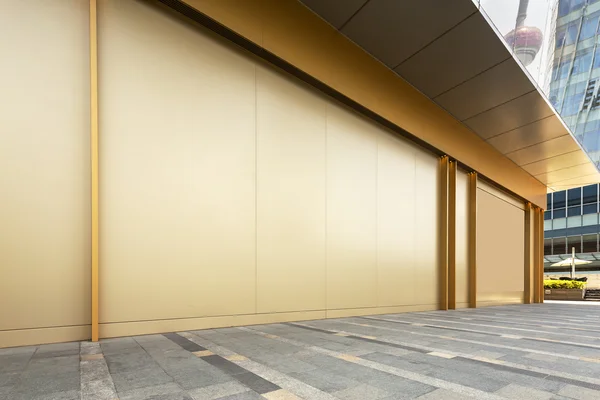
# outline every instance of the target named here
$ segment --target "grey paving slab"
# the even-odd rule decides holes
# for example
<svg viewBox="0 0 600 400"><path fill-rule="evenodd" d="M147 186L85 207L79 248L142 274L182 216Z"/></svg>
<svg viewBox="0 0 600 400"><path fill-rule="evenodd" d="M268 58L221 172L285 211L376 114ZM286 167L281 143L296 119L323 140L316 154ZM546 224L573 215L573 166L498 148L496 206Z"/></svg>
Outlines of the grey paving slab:
<svg viewBox="0 0 600 400"><path fill-rule="evenodd" d="M344 375L336 374L328 370L319 369L298 373L292 373L289 375L322 391L330 393L358 386L361 382L342 376Z"/></svg>
<svg viewBox="0 0 600 400"><path fill-rule="evenodd" d="M169 376L159 367L149 367L151 368L137 369L124 372L111 374L117 392L124 392L144 387L157 385L172 382L173 378Z"/></svg>
<svg viewBox="0 0 600 400"><path fill-rule="evenodd" d="M264 400L264 397L263 397L257 393L252 391L248 391L246 392L240 393L218 398L220 400Z"/></svg>
<svg viewBox="0 0 600 400"><path fill-rule="evenodd" d="M73 400L133 400L264 399L279 393L312 400L357 399L439 399L450 400L476 397L489 400L507 399L599 399L600 393L600 305L543 304L415 313L261 325L245 328L227 328L103 340L99 343L78 342L0 349L0 400ZM215 354L194 354L207 349Z"/></svg>
<svg viewBox="0 0 600 400"><path fill-rule="evenodd" d="M192 398L190 394L185 391L178 385L174 383L167 383L169 384L151 386L139 389L119 393L119 400L136 400L159 399L164 399L191 400Z"/></svg>

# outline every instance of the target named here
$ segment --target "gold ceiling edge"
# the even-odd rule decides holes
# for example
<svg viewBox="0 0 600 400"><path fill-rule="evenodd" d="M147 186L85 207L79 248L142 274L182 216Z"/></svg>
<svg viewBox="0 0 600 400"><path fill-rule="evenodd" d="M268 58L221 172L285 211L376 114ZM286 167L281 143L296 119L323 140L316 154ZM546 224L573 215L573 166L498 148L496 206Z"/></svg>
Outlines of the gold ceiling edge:
<svg viewBox="0 0 600 400"><path fill-rule="evenodd" d="M295 0L181 0L185 4L276 56L419 139L442 152L450 155L465 165L517 195L541 207L545 207L547 187L537 179L510 160L431 100L299 2Z"/></svg>

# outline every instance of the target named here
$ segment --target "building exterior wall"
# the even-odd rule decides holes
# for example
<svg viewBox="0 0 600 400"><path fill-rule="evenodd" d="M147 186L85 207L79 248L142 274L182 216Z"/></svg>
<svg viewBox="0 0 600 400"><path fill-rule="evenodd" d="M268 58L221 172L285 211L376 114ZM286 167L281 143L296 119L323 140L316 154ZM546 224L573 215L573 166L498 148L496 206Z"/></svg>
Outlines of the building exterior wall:
<svg viewBox="0 0 600 400"><path fill-rule="evenodd" d="M100 337L108 337L259 323L437 309L442 303L441 217L442 180L439 157L381 126L208 31L153 3L119 0L99 0L98 9L100 164L99 316ZM0 64L7 105L0 113L8 128L0 137L0 179L4 193L0 219L0 297L0 318L0 347L90 338L91 279L90 124L88 1L52 2L30 0L15 3L0 21L31 43L29 47L0 42L12 62ZM536 204L544 199L545 188L431 102L294 1L198 1L194 4L217 20L262 45L391 121ZM524 245L523 201L482 183L479 190L477 234L478 291L484 304L516 301L523 291ZM469 280L470 209L469 177L459 168L456 183L456 307L467 307L472 284ZM489 225L494 222L514 241L507 272L496 282L497 235ZM24 25L16 16L40 19Z"/></svg>
<svg viewBox="0 0 600 400"><path fill-rule="evenodd" d="M102 2L100 9L100 68L101 84L100 123L103 133L100 151L101 253L100 319L103 336L141 332L135 324L144 320L144 333L155 320L157 332L165 330L165 320L172 321L169 330L181 329L180 319L222 317L226 324L236 324L234 316L257 314L367 310L383 307L416 306L429 309L437 308L437 239L438 159L357 115L296 80L252 58L218 38L164 15L164 11L136 2Z"/></svg>

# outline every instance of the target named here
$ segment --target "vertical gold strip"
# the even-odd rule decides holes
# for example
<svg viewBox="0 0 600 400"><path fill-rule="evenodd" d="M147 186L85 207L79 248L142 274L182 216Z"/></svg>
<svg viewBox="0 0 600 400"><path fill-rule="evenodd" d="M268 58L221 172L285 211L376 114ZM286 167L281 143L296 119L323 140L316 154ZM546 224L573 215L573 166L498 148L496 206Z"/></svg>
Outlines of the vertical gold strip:
<svg viewBox="0 0 600 400"><path fill-rule="evenodd" d="M531 251L531 240L532 230L531 217L532 205L528 202L525 206L525 228L524 259L524 304L531 304L531 270L532 266L531 259L532 254Z"/></svg>
<svg viewBox="0 0 600 400"><path fill-rule="evenodd" d="M539 272L539 302L542 303L544 302L544 286L543 282L544 278L544 221L544 210L540 208L539 211L539 228L538 232L539 238L539 252L538 256L540 265Z"/></svg>
<svg viewBox="0 0 600 400"><path fill-rule="evenodd" d="M440 244L440 255L439 304L439 308L442 310L448 310L448 168L449 160L447 156L440 157L440 186Z"/></svg>
<svg viewBox="0 0 600 400"><path fill-rule="evenodd" d="M99 239L98 194L98 176L99 172L98 153L98 83L97 60L97 5L96 0L90 0L90 36L90 118L91 122L90 131L91 167L91 253L92 257L91 264L91 293L92 299L91 322L92 330L91 335L92 341L98 341L99 337L98 296L99 282L98 284Z"/></svg>
<svg viewBox="0 0 600 400"><path fill-rule="evenodd" d="M478 177L476 172L472 172L468 176L469 180L468 231L468 288L469 308L477 308L477 265L476 261L477 247L477 184Z"/></svg>
<svg viewBox="0 0 600 400"><path fill-rule="evenodd" d="M540 303L540 297L539 272L540 268L539 249L539 211L538 207L534 207L533 214L534 212L534 224L533 222L534 230L534 247L533 251L534 257L534 280L533 284L534 288L534 303Z"/></svg>
<svg viewBox="0 0 600 400"><path fill-rule="evenodd" d="M452 310L456 309L456 191L457 165L456 161L449 161L448 200L448 279L448 309Z"/></svg>

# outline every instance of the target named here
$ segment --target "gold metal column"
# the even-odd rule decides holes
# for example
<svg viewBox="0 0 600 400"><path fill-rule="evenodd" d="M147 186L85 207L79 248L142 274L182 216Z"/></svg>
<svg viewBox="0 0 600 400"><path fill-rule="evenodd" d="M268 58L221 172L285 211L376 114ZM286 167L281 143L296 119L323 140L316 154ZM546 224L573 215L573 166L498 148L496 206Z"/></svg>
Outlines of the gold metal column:
<svg viewBox="0 0 600 400"><path fill-rule="evenodd" d="M534 218L533 226L534 236L534 244L533 248L534 262L534 277L533 281L534 285L534 303L541 303L540 282L540 250L540 239L539 235L540 215L539 208L535 206L533 210Z"/></svg>
<svg viewBox="0 0 600 400"><path fill-rule="evenodd" d="M448 186L449 158L443 155L440 159L440 210L439 214L440 222L440 251L439 260L440 264L439 289L439 308L442 310L448 310Z"/></svg>
<svg viewBox="0 0 600 400"><path fill-rule="evenodd" d="M90 41L90 118L91 122L90 131L91 171L91 279L91 304L92 308L91 313L91 337L92 341L98 341L99 337L98 298L98 291L99 287L98 278L99 243L98 194L98 164L98 81L97 58L97 5L96 0L90 0L89 7L90 19L89 23L90 31L89 37Z"/></svg>
<svg viewBox="0 0 600 400"><path fill-rule="evenodd" d="M532 226L531 221L532 208L532 204L528 202L525 206L525 228L524 259L524 304L530 304L532 299L531 298L531 291L532 283L531 285L532 265L531 258L532 254L531 249Z"/></svg>
<svg viewBox="0 0 600 400"><path fill-rule="evenodd" d="M544 286L543 282L544 278L544 210L540 208L539 211L539 225L538 229L539 243L539 252L538 257L540 265L539 272L539 302L542 303L544 302Z"/></svg>
<svg viewBox="0 0 600 400"><path fill-rule="evenodd" d="M477 185L478 177L476 172L472 172L468 174L469 195L468 196L468 290L469 308L477 308L477 264L476 260L477 248Z"/></svg>
<svg viewBox="0 0 600 400"><path fill-rule="evenodd" d="M448 264L448 274L447 278L448 286L447 292L448 300L448 309L456 310L456 189L457 167L457 161L450 161L448 167L449 167L448 188L448 234L448 247L447 251L448 257L447 266Z"/></svg>

